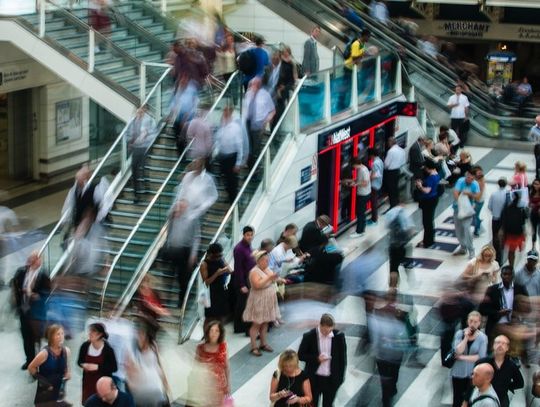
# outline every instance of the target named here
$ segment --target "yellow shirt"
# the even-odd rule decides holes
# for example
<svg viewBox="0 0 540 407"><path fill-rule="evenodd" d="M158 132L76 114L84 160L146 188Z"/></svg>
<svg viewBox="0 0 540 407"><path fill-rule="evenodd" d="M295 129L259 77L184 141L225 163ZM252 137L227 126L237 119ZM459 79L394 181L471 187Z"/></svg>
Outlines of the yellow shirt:
<svg viewBox="0 0 540 407"><path fill-rule="evenodd" d="M346 61L345 59L345 65L348 69L352 69L353 67L354 62L363 57L363 56L365 52L365 44L360 42L360 40L356 40L352 43L351 47L351 51L350 56Z"/></svg>

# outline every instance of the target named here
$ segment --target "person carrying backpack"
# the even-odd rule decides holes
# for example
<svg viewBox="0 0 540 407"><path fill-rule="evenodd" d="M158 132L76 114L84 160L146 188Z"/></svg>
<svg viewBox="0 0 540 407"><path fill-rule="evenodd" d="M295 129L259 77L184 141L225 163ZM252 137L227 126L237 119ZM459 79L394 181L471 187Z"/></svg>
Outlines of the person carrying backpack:
<svg viewBox="0 0 540 407"><path fill-rule="evenodd" d="M256 36L254 40L255 47L250 48L240 54L238 58L238 69L243 73L243 84L246 91L251 80L256 77L262 78L264 75L266 67L270 64L270 59L268 54L264 47L264 37Z"/></svg>
<svg viewBox="0 0 540 407"><path fill-rule="evenodd" d="M340 93L340 97L338 103L339 109L344 109L348 107L350 100L352 81L353 66L359 64L366 51L366 45L372 33L367 29L363 29L360 35L355 32L346 45L343 53L344 63L343 85L344 91Z"/></svg>

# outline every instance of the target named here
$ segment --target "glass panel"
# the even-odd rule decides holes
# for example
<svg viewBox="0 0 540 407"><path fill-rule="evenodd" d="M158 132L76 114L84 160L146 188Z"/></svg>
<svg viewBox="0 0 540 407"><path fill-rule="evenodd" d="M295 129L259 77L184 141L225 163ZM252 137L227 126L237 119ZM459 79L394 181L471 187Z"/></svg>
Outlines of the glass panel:
<svg viewBox="0 0 540 407"><path fill-rule="evenodd" d="M331 114L334 115L348 109L351 103L352 87L352 70L349 69L342 66L335 68L330 78L331 98Z"/></svg>
<svg viewBox="0 0 540 407"><path fill-rule="evenodd" d="M317 73L309 76L305 81L299 93L300 121L300 126L302 129L321 121L324 117L324 102L325 94L324 73Z"/></svg>
<svg viewBox="0 0 540 407"><path fill-rule="evenodd" d="M370 57L372 58L363 59L361 63L358 68L357 77L357 81L358 101L359 105L373 101L375 98L375 84L376 62L376 57Z"/></svg>
<svg viewBox="0 0 540 407"><path fill-rule="evenodd" d="M396 75L398 63L397 62L397 57L393 54L384 53L386 54L381 55L381 80L382 94L383 96L394 92L396 83Z"/></svg>
<svg viewBox="0 0 540 407"><path fill-rule="evenodd" d="M90 161L94 161L104 156L114 142L125 126L125 123L108 111L90 99L89 141L89 153Z"/></svg>

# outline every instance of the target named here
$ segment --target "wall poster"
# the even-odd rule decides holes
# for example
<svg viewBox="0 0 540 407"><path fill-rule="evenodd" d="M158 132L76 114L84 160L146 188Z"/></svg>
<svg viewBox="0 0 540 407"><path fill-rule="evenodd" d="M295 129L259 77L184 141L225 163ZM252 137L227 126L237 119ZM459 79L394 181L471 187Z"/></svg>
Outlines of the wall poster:
<svg viewBox="0 0 540 407"><path fill-rule="evenodd" d="M65 101L57 102L56 105L56 144L58 144L76 140L82 137L82 98L76 98Z"/></svg>

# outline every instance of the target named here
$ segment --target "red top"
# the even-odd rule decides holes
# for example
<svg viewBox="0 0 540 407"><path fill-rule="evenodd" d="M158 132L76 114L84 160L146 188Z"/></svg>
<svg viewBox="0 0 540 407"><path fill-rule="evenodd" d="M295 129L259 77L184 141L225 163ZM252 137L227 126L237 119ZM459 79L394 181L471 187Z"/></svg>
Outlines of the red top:
<svg viewBox="0 0 540 407"><path fill-rule="evenodd" d="M217 389L223 400L228 394L227 371L227 347L226 342L220 343L216 352L207 352L204 347L205 344L199 344L197 347L196 354L197 360L208 365L215 378Z"/></svg>

